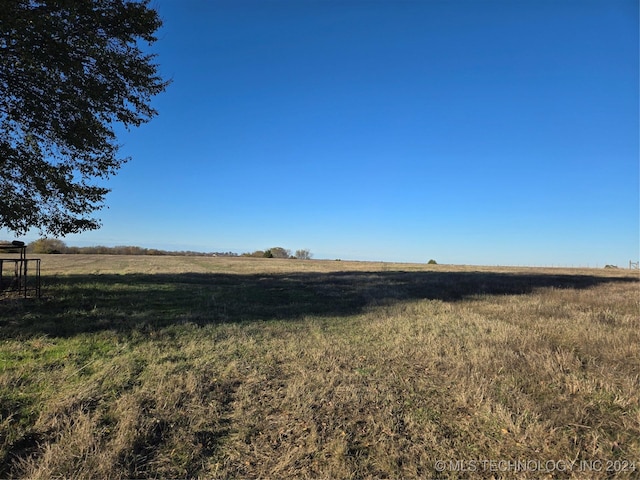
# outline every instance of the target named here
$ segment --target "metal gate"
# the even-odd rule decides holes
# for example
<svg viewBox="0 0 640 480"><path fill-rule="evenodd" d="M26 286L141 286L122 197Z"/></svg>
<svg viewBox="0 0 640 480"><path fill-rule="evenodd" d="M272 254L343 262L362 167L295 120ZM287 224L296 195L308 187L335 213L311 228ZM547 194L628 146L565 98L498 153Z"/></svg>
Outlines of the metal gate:
<svg viewBox="0 0 640 480"><path fill-rule="evenodd" d="M21 296L25 297L32 296L41 297L40 265L42 260L35 258L26 258L26 245L20 241L14 241L9 244L0 244L0 280L0 293L4 296Z"/></svg>

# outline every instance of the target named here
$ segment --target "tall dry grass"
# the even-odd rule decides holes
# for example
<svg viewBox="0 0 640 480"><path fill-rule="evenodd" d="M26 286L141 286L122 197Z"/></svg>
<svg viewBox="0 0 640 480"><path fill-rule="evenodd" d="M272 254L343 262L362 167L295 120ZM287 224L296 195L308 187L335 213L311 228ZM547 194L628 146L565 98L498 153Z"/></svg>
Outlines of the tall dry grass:
<svg viewBox="0 0 640 480"><path fill-rule="evenodd" d="M640 467L640 301L638 277L624 271L571 271L324 262L260 261L253 259L199 259L185 265L175 259L155 258L148 266L139 258L85 258L64 269L64 257L47 260L47 298L40 303L0 305L0 398L0 477L47 478L637 478ZM188 282L193 294L180 302L171 282ZM151 278L134 275L119 282L114 273L157 273ZM69 273L79 275L78 283L64 284ZM215 276L179 276L194 271ZM129 306L132 290L140 303ZM56 335L52 320L58 323L61 334ZM104 275L83 275L100 270Z"/></svg>

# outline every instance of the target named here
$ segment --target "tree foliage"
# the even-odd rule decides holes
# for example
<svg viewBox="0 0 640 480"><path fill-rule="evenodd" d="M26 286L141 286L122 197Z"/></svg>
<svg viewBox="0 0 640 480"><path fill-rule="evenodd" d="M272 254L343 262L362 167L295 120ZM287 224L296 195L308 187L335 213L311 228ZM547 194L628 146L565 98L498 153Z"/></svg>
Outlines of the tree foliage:
<svg viewBox="0 0 640 480"><path fill-rule="evenodd" d="M159 75L154 55L144 53L139 45L143 42L152 43L156 40L154 34L162 24L157 12L148 6L148 0L2 0L0 11L0 226L21 235L31 228L56 236L98 228L100 224L91 214L102 207L108 189L100 184L113 175L127 159L119 158L114 127L119 122L128 128L148 121L157 113L150 105L151 98L165 89L168 83Z"/></svg>
<svg viewBox="0 0 640 480"><path fill-rule="evenodd" d="M287 259L291 257L291 251L282 247L273 247L269 250L271 254L271 258L276 258Z"/></svg>
<svg viewBox="0 0 640 480"><path fill-rule="evenodd" d="M307 260L311 259L312 255L309 249L300 249L295 251L295 257L298 259Z"/></svg>
<svg viewBox="0 0 640 480"><path fill-rule="evenodd" d="M42 238L30 243L27 248L30 253L52 254L55 253L66 253L67 247L65 243L61 240L57 239L43 238Z"/></svg>

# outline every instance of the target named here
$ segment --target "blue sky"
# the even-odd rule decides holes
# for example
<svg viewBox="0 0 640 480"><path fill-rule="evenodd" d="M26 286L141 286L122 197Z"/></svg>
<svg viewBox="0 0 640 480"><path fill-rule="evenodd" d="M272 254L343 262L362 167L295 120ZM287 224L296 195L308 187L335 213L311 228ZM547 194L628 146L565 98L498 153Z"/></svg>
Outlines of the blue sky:
<svg viewBox="0 0 640 480"><path fill-rule="evenodd" d="M265 0L253 1L153 0L165 23L153 48L163 75L174 80L166 92L153 100L160 115L141 128L121 132L122 154L133 158L108 184L110 188L100 230L66 237L69 245L137 245L164 249L244 252L276 246L310 249L316 258L455 263L461 264L623 266L639 258L639 185L638 4L636 0L410 1Z"/></svg>

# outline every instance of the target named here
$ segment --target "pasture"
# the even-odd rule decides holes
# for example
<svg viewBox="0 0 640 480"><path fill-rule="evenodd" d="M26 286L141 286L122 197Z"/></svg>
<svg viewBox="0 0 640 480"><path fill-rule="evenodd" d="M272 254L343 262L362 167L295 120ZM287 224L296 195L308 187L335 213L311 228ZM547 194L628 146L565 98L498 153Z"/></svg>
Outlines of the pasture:
<svg viewBox="0 0 640 480"><path fill-rule="evenodd" d="M640 467L640 285L637 271L474 267L383 263L232 258L63 255L44 256L42 261L43 299L0 300L0 478L367 478L637 478Z"/></svg>

